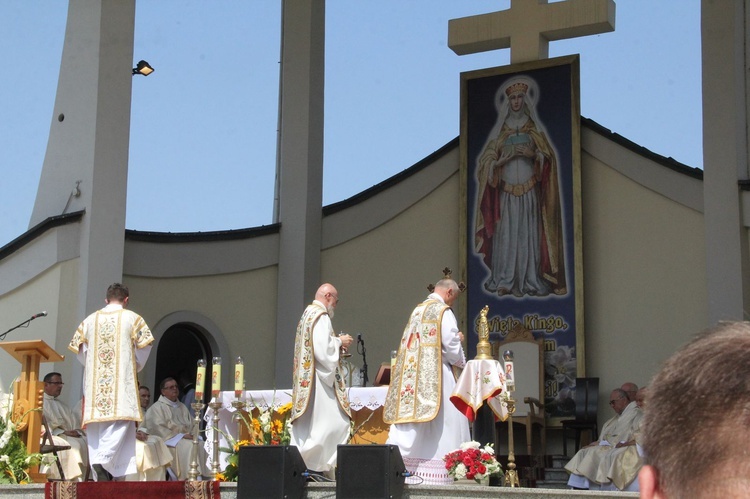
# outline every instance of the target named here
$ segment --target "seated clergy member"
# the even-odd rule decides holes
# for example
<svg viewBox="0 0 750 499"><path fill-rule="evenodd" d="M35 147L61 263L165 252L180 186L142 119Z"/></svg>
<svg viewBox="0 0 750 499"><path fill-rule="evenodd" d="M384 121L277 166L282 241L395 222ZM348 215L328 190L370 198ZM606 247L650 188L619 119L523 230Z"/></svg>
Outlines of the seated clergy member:
<svg viewBox="0 0 750 499"><path fill-rule="evenodd" d="M166 480L167 470L172 460L172 453L166 445L163 439L155 435L150 435L140 430L136 432L136 460L137 472L132 474L126 475L125 481L161 481ZM148 387L141 385L139 388L139 399L141 407L143 413L145 413L150 403L150 391Z"/></svg>
<svg viewBox="0 0 750 499"><path fill-rule="evenodd" d="M633 439L634 432L638 427L642 413L635 401L629 401L626 391L620 389L614 389L610 395L610 405L617 414L605 423L600 434L600 439L579 450L573 458L565 465L565 469L571 474L568 483L572 488L581 489L591 489L609 488L610 481L607 475L607 469L602 464L616 448L618 444L627 442Z"/></svg>
<svg viewBox="0 0 750 499"><path fill-rule="evenodd" d="M143 422L139 430L145 433L161 437L172 452L172 461L171 468L179 480L187 480L190 469L190 462L193 445L191 432L193 424L186 407L179 399L179 386L174 378L169 377L160 382L161 396L147 411ZM206 464L207 454L202 444L197 446L198 453L197 460L199 468L198 473L204 477L209 477L209 471Z"/></svg>
<svg viewBox="0 0 750 499"><path fill-rule="evenodd" d="M87 443L84 431L81 429L80 418L71 409L58 399L64 385L60 373L50 372L44 378L44 392L43 413L53 437L53 444L58 445L69 445L71 449L57 452L60 460L66 480L81 481L85 479L89 464ZM60 479L57 464L49 463L44 465L40 471L45 472L50 479Z"/></svg>
<svg viewBox="0 0 750 499"><path fill-rule="evenodd" d="M648 391L642 434L646 462L639 474L641 499L672 499L679 498L702 499L720 499L746 498L750 489L750 460L747 455L750 444L750 428L748 421L750 402L750 325L746 322L722 322L717 326L700 334L671 356L652 379Z"/></svg>
<svg viewBox="0 0 750 499"><path fill-rule="evenodd" d="M602 489L627 491L635 492L639 491L638 473L643 464L643 454L641 444L644 416L640 418L633 431L633 436L630 440L616 444L614 450L601 462L599 473L606 473L607 480L611 482L609 487L603 486ZM645 410L646 388L638 389L634 397L636 404L641 411Z"/></svg>

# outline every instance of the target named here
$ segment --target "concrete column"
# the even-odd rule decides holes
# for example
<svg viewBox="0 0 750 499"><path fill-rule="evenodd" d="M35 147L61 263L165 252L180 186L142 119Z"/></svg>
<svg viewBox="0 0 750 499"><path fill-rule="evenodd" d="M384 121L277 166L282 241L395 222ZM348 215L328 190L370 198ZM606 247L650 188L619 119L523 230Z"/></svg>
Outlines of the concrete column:
<svg viewBox="0 0 750 499"><path fill-rule="evenodd" d="M320 278L320 264L322 208L324 94L325 0L283 0L282 5L282 45L280 87L280 125L277 188L279 195L277 214L281 226L280 231L275 367L275 380L278 387L292 386L292 355L296 326L304 307L313 300Z"/></svg>
<svg viewBox="0 0 750 499"><path fill-rule="evenodd" d="M703 0L701 5L704 178L704 204L709 308L708 313L710 325L720 320L748 320L743 310L749 310L748 275L748 247L747 234L743 224L738 179L748 179L747 85L746 22L747 9L746 0Z"/></svg>
<svg viewBox="0 0 750 499"><path fill-rule="evenodd" d="M135 8L135 0L70 0L60 73L48 144L30 226L34 226L48 217L85 208L81 232L77 315L81 317L102 306L106 286L122 279L126 206ZM73 194L78 180L80 192L78 198Z"/></svg>

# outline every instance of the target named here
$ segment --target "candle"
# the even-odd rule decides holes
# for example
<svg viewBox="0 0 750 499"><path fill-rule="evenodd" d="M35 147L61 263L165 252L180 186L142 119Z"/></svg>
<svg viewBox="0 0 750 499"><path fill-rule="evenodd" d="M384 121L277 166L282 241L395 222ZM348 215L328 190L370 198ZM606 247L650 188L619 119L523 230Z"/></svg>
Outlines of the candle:
<svg viewBox="0 0 750 499"><path fill-rule="evenodd" d="M506 381L506 387L508 391L515 391L515 383L514 366L513 364L514 354L512 350L506 350L503 355Z"/></svg>
<svg viewBox="0 0 750 499"><path fill-rule="evenodd" d="M197 368L195 392L195 402L202 402L205 384L206 365L206 361L203 359L199 359L197 362Z"/></svg>
<svg viewBox="0 0 750 499"><path fill-rule="evenodd" d="M242 357L238 356L236 360L235 370L234 385L235 395L238 399L242 394L243 389L244 391L244 363Z"/></svg>
<svg viewBox="0 0 750 499"><path fill-rule="evenodd" d="M212 395L214 398L218 397L221 390L220 386L221 376L221 357L213 357L212 362Z"/></svg>

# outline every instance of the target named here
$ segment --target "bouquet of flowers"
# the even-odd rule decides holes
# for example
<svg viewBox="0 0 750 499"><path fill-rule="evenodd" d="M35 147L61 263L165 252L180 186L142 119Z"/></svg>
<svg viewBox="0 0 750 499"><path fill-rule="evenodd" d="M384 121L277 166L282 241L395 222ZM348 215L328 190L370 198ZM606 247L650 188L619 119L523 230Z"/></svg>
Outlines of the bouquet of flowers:
<svg viewBox="0 0 750 499"><path fill-rule="evenodd" d="M227 459L227 466L224 471L217 476L217 480L236 482L238 477L239 455L240 447L251 445L287 445L290 441L290 425L288 415L292 406L290 402L274 409L273 405L263 408L256 404L250 413L239 412L239 417L244 425L248 438L240 440L222 432L231 448L220 447L220 451L230 454Z"/></svg>
<svg viewBox="0 0 750 499"><path fill-rule="evenodd" d="M463 479L473 479L478 482L487 477L500 474L503 469L496 459L494 450L491 444L486 445L483 449L478 442L472 441L461 444L460 448L449 453L443 458L448 474L456 480Z"/></svg>
<svg viewBox="0 0 750 499"><path fill-rule="evenodd" d="M31 482L28 471L31 466L38 465L41 461L41 453L29 454L17 431L17 425L11 420L12 410L11 397L9 393L0 411L4 416L0 418L0 484L23 484ZM25 418L29 410L19 420Z"/></svg>

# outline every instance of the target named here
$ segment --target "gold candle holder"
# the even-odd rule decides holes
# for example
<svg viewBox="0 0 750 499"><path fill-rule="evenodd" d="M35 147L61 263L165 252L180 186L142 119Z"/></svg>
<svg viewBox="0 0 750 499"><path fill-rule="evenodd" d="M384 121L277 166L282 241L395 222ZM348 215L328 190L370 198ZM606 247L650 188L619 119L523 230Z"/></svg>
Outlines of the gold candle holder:
<svg viewBox="0 0 750 499"><path fill-rule="evenodd" d="M223 406L222 402L218 401L218 397L213 397L209 405L213 411L212 421L213 423L213 432L212 451L211 468L210 470L214 481L217 480L217 476L221 471L219 457L219 430L218 432L219 424L219 411Z"/></svg>
<svg viewBox="0 0 750 499"><path fill-rule="evenodd" d="M508 456L508 468L505 474L504 485L512 487L521 487L516 469L514 450L513 427L512 423L513 419L513 414L516 410L515 401L511 395L515 390L514 352L510 350L506 350L503 354L503 360L504 362L506 387L508 395L505 402L508 410L509 453Z"/></svg>
<svg viewBox="0 0 750 499"><path fill-rule="evenodd" d="M193 438L190 464L189 468L188 479L192 481L197 480L199 473L199 466L198 462L200 439L200 425L201 413L205 406L201 401L197 401L190 404L194 411L194 416L192 436Z"/></svg>
<svg viewBox="0 0 750 499"><path fill-rule="evenodd" d="M235 410L232 417L232 421L237 423L237 441L241 441L242 429L242 419L243 419L241 411L243 411L247 405L247 403L238 397L236 400L232 401L232 406Z"/></svg>
<svg viewBox="0 0 750 499"><path fill-rule="evenodd" d="M513 413L516 411L515 402L511 396L505 401L508 411L508 420L509 446L508 463L504 478L504 485L512 487L520 487L520 484L516 467L514 453L513 424Z"/></svg>

